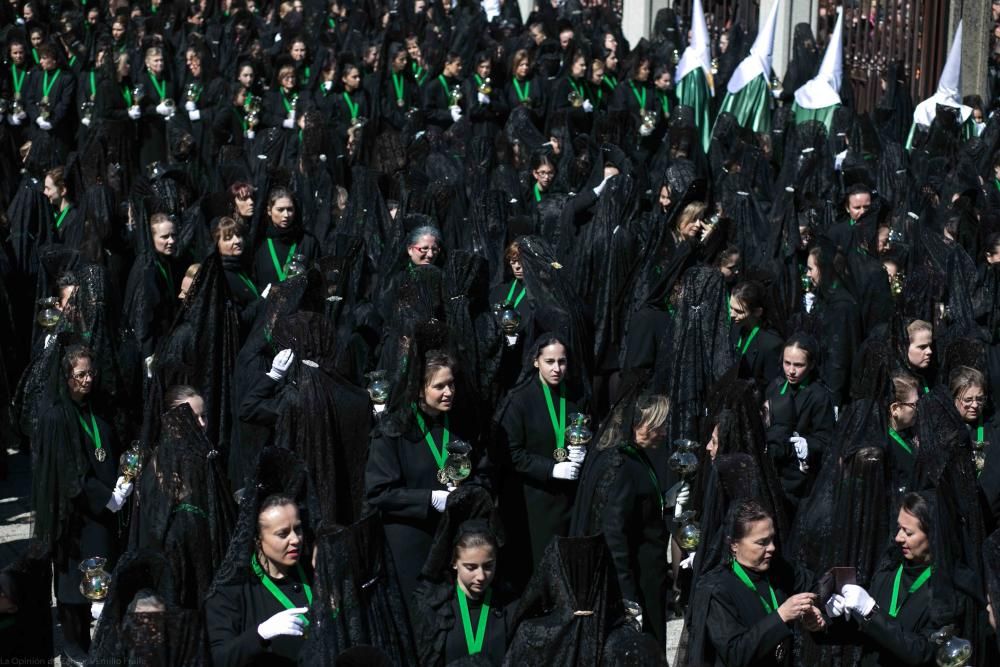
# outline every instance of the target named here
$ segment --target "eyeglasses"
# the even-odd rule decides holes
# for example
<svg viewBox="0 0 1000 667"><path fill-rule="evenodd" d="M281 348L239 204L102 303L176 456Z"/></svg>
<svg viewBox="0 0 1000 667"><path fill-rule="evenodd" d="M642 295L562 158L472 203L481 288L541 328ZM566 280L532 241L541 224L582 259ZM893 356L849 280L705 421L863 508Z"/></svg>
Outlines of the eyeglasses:
<svg viewBox="0 0 1000 667"><path fill-rule="evenodd" d="M986 396L980 396L978 397L964 397L960 399L961 404L965 407L970 407L973 405L981 406L985 404L986 400Z"/></svg>
<svg viewBox="0 0 1000 667"><path fill-rule="evenodd" d="M86 378L90 378L92 379L96 377L96 371L92 370L76 372L72 373L72 378L76 380L82 380Z"/></svg>
<svg viewBox="0 0 1000 667"><path fill-rule="evenodd" d="M423 247L415 246L410 247L415 250L421 254L435 254L439 252L439 248L436 246L421 246Z"/></svg>

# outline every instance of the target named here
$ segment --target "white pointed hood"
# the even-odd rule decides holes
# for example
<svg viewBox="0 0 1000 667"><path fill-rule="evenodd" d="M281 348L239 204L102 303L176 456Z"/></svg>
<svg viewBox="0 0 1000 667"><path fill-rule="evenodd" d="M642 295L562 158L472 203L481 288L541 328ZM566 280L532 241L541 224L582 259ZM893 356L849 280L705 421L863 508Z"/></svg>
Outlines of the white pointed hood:
<svg viewBox="0 0 1000 667"><path fill-rule="evenodd" d="M683 53L678 63L675 73L675 82L679 83L685 76L699 67L703 69L710 88L714 95L714 87L711 69L711 47L702 4L701 0L694 0L692 6L691 33L691 41Z"/></svg>
<svg viewBox="0 0 1000 667"><path fill-rule="evenodd" d="M842 39L843 21L843 7L838 7L838 16L833 33L827 46L817 75L797 90L794 95L795 103L805 109L820 109L841 103L839 92L841 86L843 66L843 43Z"/></svg>
<svg viewBox="0 0 1000 667"><path fill-rule="evenodd" d="M772 69L772 59L777 17L782 0L777 0L772 6L766 21L762 24L748 56L740 63L727 85L727 91L732 94L736 93L758 76L763 75L766 81L770 81Z"/></svg>
<svg viewBox="0 0 1000 667"><path fill-rule="evenodd" d="M922 102L916 107L913 118L914 122L926 126L930 126L936 116L937 104L960 109L962 123L967 121L972 112L971 108L962 104L961 97L961 71L963 26L961 20L957 27L935 94Z"/></svg>

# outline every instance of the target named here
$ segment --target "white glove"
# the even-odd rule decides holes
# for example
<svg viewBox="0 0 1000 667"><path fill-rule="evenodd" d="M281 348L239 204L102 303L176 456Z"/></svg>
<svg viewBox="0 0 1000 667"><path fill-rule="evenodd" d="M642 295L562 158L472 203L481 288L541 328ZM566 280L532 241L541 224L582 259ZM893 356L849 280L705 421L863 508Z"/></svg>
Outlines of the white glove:
<svg viewBox="0 0 1000 667"><path fill-rule="evenodd" d="M816 297L815 293L810 292L805 294L803 298L804 302L804 306L807 313L811 313L813 308Z"/></svg>
<svg viewBox="0 0 1000 667"><path fill-rule="evenodd" d="M852 612L858 616L865 617L871 612L875 605L875 601L864 588L851 584L845 584L842 588L841 593L843 597L843 605L844 609Z"/></svg>
<svg viewBox="0 0 1000 667"><path fill-rule="evenodd" d="M98 602L92 602L90 610L92 618L96 621L99 620L101 614L103 610L105 604L102 600Z"/></svg>
<svg viewBox="0 0 1000 667"><path fill-rule="evenodd" d="M85 116L86 117L81 118L80 121L83 125L89 127L91 123L91 119L90 118ZM2 121L2 114L0 114L0 121Z"/></svg>
<svg viewBox="0 0 1000 667"><path fill-rule="evenodd" d="M265 374L276 382L281 380L287 372L294 360L295 356L291 349L283 349L276 354L273 359L271 369Z"/></svg>
<svg viewBox="0 0 1000 667"><path fill-rule="evenodd" d="M644 124L640 125L639 134L644 137L649 136L653 131L654 127Z"/></svg>
<svg viewBox="0 0 1000 667"><path fill-rule="evenodd" d="M449 107L449 109L453 122L457 122L461 119L462 115L460 107L456 106Z"/></svg>
<svg viewBox="0 0 1000 667"><path fill-rule="evenodd" d="M164 102L160 102L155 108L155 111L160 115L165 117L171 114L171 110L169 106L167 106Z"/></svg>
<svg viewBox="0 0 1000 667"><path fill-rule="evenodd" d="M594 194L599 197L603 191L606 186L607 182L610 179L606 178L601 181L602 182L593 189Z"/></svg>
<svg viewBox="0 0 1000 667"><path fill-rule="evenodd" d="M552 473L552 479L569 480L576 480L579 475L580 464L569 461L554 463Z"/></svg>
<svg viewBox="0 0 1000 667"><path fill-rule="evenodd" d="M680 569L689 569L692 567L696 552L692 552L686 556L679 564Z"/></svg>
<svg viewBox="0 0 1000 667"><path fill-rule="evenodd" d="M477 94L477 98L480 104L490 104L490 96L480 92Z"/></svg>
<svg viewBox="0 0 1000 667"><path fill-rule="evenodd" d="M21 125L22 119L21 114L15 114L10 117L10 124L16 126Z"/></svg>
<svg viewBox="0 0 1000 667"><path fill-rule="evenodd" d="M284 610L274 615L259 625L257 629L258 635L265 640L270 640L278 636L303 636L305 622L301 615L308 611L308 607L298 607Z"/></svg>
<svg viewBox="0 0 1000 667"><path fill-rule="evenodd" d="M196 121L200 120L200 111L196 109L190 110L188 112L189 119L192 121Z"/></svg>
<svg viewBox="0 0 1000 667"><path fill-rule="evenodd" d="M826 602L825 607L826 615L830 618L835 618L844 615L846 611L845 604L845 598L839 594L834 593Z"/></svg>
<svg viewBox="0 0 1000 667"><path fill-rule="evenodd" d="M197 104L193 101L189 100L185 102L185 109L189 112L195 111L197 108Z"/></svg>
<svg viewBox="0 0 1000 667"><path fill-rule="evenodd" d="M141 116L141 110L139 106L136 105L129 107L127 113L130 118L134 120L138 120Z"/></svg>
<svg viewBox="0 0 1000 667"><path fill-rule="evenodd" d="M590 100L585 99L582 104L582 107L585 112L589 113L593 112L594 108Z"/></svg>
<svg viewBox="0 0 1000 667"><path fill-rule="evenodd" d="M584 462L586 455L586 448L582 446L567 446L568 460L573 463L581 464Z"/></svg>
<svg viewBox="0 0 1000 667"><path fill-rule="evenodd" d="M252 140L255 138L255 131L253 130L247 130L245 134L246 138Z"/></svg>
<svg viewBox="0 0 1000 667"><path fill-rule="evenodd" d="M689 484L685 482L681 484L675 499L675 506L685 506L689 503L691 492Z"/></svg>
<svg viewBox="0 0 1000 667"><path fill-rule="evenodd" d="M789 440L794 446L797 458L801 460L807 459L809 453L807 439L793 432L793 436Z"/></svg>
<svg viewBox="0 0 1000 667"><path fill-rule="evenodd" d="M518 338L518 334L512 335L505 335L507 347L512 347L517 344Z"/></svg>
<svg viewBox="0 0 1000 667"><path fill-rule="evenodd" d="M442 490L432 490L431 495L431 506L437 511L443 513L445 509L450 491Z"/></svg>
<svg viewBox="0 0 1000 667"><path fill-rule="evenodd" d="M152 367L155 355L151 355L144 359L144 365L146 372L147 378L151 379L153 376Z"/></svg>
<svg viewBox="0 0 1000 667"><path fill-rule="evenodd" d="M52 124L48 121L40 117L36 119L36 123L40 129L47 131L52 129Z"/></svg>
<svg viewBox="0 0 1000 667"><path fill-rule="evenodd" d="M125 482L123 477L119 477L110 499L106 504L106 508L112 512L117 512L121 510L125 503L133 488L133 484Z"/></svg>
<svg viewBox="0 0 1000 667"><path fill-rule="evenodd" d="M261 292L260 296L265 299L267 298L270 292L272 285L271 283L268 283L264 289Z"/></svg>
<svg viewBox="0 0 1000 667"><path fill-rule="evenodd" d="M282 126L287 129L294 129L295 119L292 117L287 117L282 121Z"/></svg>

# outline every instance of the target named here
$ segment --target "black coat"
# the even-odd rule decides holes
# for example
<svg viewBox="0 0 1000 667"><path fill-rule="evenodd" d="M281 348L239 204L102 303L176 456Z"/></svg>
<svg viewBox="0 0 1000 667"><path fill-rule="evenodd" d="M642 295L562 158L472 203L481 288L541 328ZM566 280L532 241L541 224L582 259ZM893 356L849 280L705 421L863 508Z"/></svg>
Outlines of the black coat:
<svg viewBox="0 0 1000 667"><path fill-rule="evenodd" d="M419 107L422 98L420 88L410 74L405 71L398 75L402 89L402 96L398 98L393 78L391 73L383 83L380 98L381 106L380 111L381 121L387 126L397 131L402 131L407 121L406 114L410 109Z"/></svg>
<svg viewBox="0 0 1000 667"><path fill-rule="evenodd" d="M28 77L22 90L25 100L25 108L28 117L25 122L31 122L32 132L45 132L53 139L60 150L67 151L73 144L76 127L77 116L75 103L76 97L76 81L72 72L58 69L48 74L48 80L50 87L48 94L48 121L53 126L49 131L41 130L36 123L42 112L42 102L44 95L45 72L40 68L33 71Z"/></svg>
<svg viewBox="0 0 1000 667"><path fill-rule="evenodd" d="M835 431L833 403L830 391L822 382L812 381L807 386L787 384L783 377L774 380L767 386L766 397L770 407L770 425L767 431L768 452L772 458L786 495L793 504L808 496L825 451ZM789 440L795 432L807 440L809 451L807 460L808 472L802 472L793 444Z"/></svg>
<svg viewBox="0 0 1000 667"><path fill-rule="evenodd" d="M297 233L288 234L284 239L269 232L262 241L254 256L253 272L254 282L262 288L268 284L275 285L281 281L271 254L271 248L269 241L273 246L275 256L283 271L292 257L291 246L295 245L294 255L302 255L307 269L319 254L319 244L315 237L310 233L298 228ZM275 230L270 224L268 232Z"/></svg>
<svg viewBox="0 0 1000 667"><path fill-rule="evenodd" d="M669 539L664 513L664 489L646 452L632 444L591 452L578 490L571 531L574 536L603 534L614 562L623 598L639 603L643 611L643 628L662 642L666 626L665 607L669 575L665 556Z"/></svg>
<svg viewBox="0 0 1000 667"><path fill-rule="evenodd" d="M429 667L442 667L469 655L454 582L436 584L423 583L415 595L412 616L420 664ZM498 667L502 665L507 645L507 637L512 628L512 617L517 605L505 595L503 589L494 585L487 620L486 633L480 654L489 664ZM480 631L479 620L482 607L481 602L468 599L468 608L473 634L477 636Z"/></svg>
<svg viewBox="0 0 1000 667"><path fill-rule="evenodd" d="M767 581L747 569L747 574L756 585L757 591L751 591L736 575L729 564L720 565L699 579L699 584L692 601L691 640L692 664L720 667L773 667L790 664L792 629L782 621L776 610L767 611L761 601L762 597L771 606L768 582L773 589L779 606L792 594L805 588L807 584L803 573L796 572L781 560L775 557L767 574Z"/></svg>
<svg viewBox="0 0 1000 667"><path fill-rule="evenodd" d="M139 104L141 111L141 116L139 120L139 136L140 164L144 167L156 161L164 162L168 157L167 128L167 120L156 111L156 107L164 100L175 100L177 96L175 83L171 80L160 77L158 81L164 88L164 95L162 100L154 85L149 71L144 71L135 79L145 87L145 94ZM184 110L182 105L178 111Z"/></svg>
<svg viewBox="0 0 1000 667"><path fill-rule="evenodd" d="M298 664L298 655L305 641L301 637L281 636L269 641L262 640L257 631L257 626L286 608L282 605L253 574L249 574L247 581L241 584L221 586L205 602L205 622L214 665L218 667L242 667L246 666L275 667L290 667ZM290 576L274 581L296 607L309 606L303 587L299 581L297 573L293 572Z"/></svg>
<svg viewBox="0 0 1000 667"><path fill-rule="evenodd" d="M752 328L748 330L740 324L736 324L731 328L730 337L740 359L740 377L754 380L759 388L763 389L774 379L782 375L782 358L783 342L781 338L773 332L761 327L753 337L748 341L749 336L752 332Z"/></svg>
<svg viewBox="0 0 1000 667"><path fill-rule="evenodd" d="M568 535L571 508L576 491L576 482L551 478L555 463L553 452L556 448L556 438L539 377L533 374L532 379L512 390L498 418L500 449L505 449L510 473L505 476L505 486L501 505L508 530L506 552L507 571L518 584L523 584L540 560L553 535ZM567 395L566 406L567 421L571 413L580 411L573 398ZM559 415L559 395L557 389L552 396L554 408Z"/></svg>
<svg viewBox="0 0 1000 667"><path fill-rule="evenodd" d="M418 576L427 556L441 515L431 506L431 491L446 490L446 486L437 480L438 466L421 431L415 423L411 424L400 432L387 423L373 433L365 475L366 498L372 507L381 511L387 540L393 555L400 584L407 599L414 593ZM449 415L450 435L451 440L461 438L472 444L471 430L462 424L457 411ZM442 445L444 424L443 415L434 419L424 415L425 424L437 447ZM479 471L474 458L474 477Z"/></svg>
<svg viewBox="0 0 1000 667"><path fill-rule="evenodd" d="M443 130L448 128L454 123L450 110L450 91L454 86L459 85L459 80L446 77L442 74L434 78L428 78L422 87L423 108L426 121L428 125L437 127Z"/></svg>

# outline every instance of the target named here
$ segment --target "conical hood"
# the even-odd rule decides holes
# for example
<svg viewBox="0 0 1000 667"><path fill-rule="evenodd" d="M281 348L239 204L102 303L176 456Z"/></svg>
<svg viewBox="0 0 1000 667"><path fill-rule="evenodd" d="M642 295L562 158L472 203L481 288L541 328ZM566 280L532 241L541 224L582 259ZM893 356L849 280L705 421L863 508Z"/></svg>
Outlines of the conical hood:
<svg viewBox="0 0 1000 667"><path fill-rule="evenodd" d="M765 22L761 24L758 34L751 48L750 53L739 65L730 79L727 86L728 92L735 94L756 77L762 74L767 81L771 78L774 40L778 11L781 5L781 0L777 0L772 6L769 14Z"/></svg>
<svg viewBox="0 0 1000 667"><path fill-rule="evenodd" d="M794 97L797 105L806 109L820 109L841 103L839 92L841 84L843 67L843 43L842 39L843 23L843 7L838 7L838 17L834 30L828 43L817 75L796 91Z"/></svg>
<svg viewBox="0 0 1000 667"><path fill-rule="evenodd" d="M685 76L699 67L703 69L710 88L714 91L711 69L711 49L705 17L701 0L694 0L692 7L691 32L691 42L683 53L676 69L675 76L675 81L679 83Z"/></svg>
<svg viewBox="0 0 1000 667"><path fill-rule="evenodd" d="M962 104L961 97L961 70L963 25L961 20L956 29L952 44L937 87L935 94L918 105L914 112L913 121L917 124L930 126L936 116L937 105L942 105L960 109L962 123L967 121L972 112L972 108Z"/></svg>

